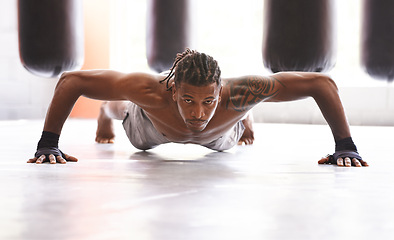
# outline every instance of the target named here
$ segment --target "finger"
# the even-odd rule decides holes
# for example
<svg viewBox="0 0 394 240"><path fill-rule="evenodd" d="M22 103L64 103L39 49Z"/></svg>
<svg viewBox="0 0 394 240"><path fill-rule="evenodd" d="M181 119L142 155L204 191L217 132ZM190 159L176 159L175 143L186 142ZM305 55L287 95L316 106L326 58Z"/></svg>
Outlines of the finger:
<svg viewBox="0 0 394 240"><path fill-rule="evenodd" d="M324 157L326 158L322 158L322 159L318 161L318 164L324 164L328 163L329 159L329 157Z"/></svg>
<svg viewBox="0 0 394 240"><path fill-rule="evenodd" d="M362 165L363 166L368 167L369 166L368 163L362 160L359 160Z"/></svg>
<svg viewBox="0 0 394 240"><path fill-rule="evenodd" d="M30 159L26 162L29 163L35 163L37 159L37 157L35 157Z"/></svg>
<svg viewBox="0 0 394 240"><path fill-rule="evenodd" d="M337 165L340 166L344 166L343 158L338 158L337 161Z"/></svg>
<svg viewBox="0 0 394 240"><path fill-rule="evenodd" d="M78 159L74 157L67 154L63 154L65 155L65 159L68 161L77 162L78 160Z"/></svg>
<svg viewBox="0 0 394 240"><path fill-rule="evenodd" d="M41 155L38 159L37 157L36 164L40 164L46 159L45 155Z"/></svg>
<svg viewBox="0 0 394 240"><path fill-rule="evenodd" d="M58 162L62 164L68 163L67 162L62 156L58 156L56 157L57 161Z"/></svg>
<svg viewBox="0 0 394 240"><path fill-rule="evenodd" d="M357 167L362 167L362 166L359 160L355 158L353 158L352 161L353 165Z"/></svg>
<svg viewBox="0 0 394 240"><path fill-rule="evenodd" d="M345 166L347 167L351 167L351 159L349 157L345 157L344 162L345 160Z"/></svg>
<svg viewBox="0 0 394 240"><path fill-rule="evenodd" d="M48 156L50 164L56 164L56 160L54 155L52 154L51 154Z"/></svg>

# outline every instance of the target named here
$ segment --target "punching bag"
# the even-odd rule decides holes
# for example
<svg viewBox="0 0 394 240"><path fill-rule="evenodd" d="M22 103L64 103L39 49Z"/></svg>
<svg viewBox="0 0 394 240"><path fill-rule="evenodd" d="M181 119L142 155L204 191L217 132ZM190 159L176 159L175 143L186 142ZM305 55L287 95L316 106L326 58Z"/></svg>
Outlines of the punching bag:
<svg viewBox="0 0 394 240"><path fill-rule="evenodd" d="M286 71L297 71L320 72L330 70L334 65L335 58L333 30L333 0L265 0L265 15L263 37L263 60L264 66L273 72Z"/></svg>
<svg viewBox="0 0 394 240"><path fill-rule="evenodd" d="M20 58L23 65L29 72L42 77L55 77L64 71L79 69L83 65L84 51L83 21L82 0L42 0L38 1L26 0L18 0L18 20L19 42L19 48Z"/></svg>
<svg viewBox="0 0 394 240"><path fill-rule="evenodd" d="M171 68L175 59L177 53L183 52L189 44L188 34L189 30L189 19L188 0L148 0L146 41L147 57L149 67L156 72L162 72Z"/></svg>
<svg viewBox="0 0 394 240"><path fill-rule="evenodd" d="M393 81L394 77L394 12L393 14L394 6L394 1L390 0L364 0L362 29L361 38L361 62L362 66L369 75L377 79L383 79L389 81Z"/></svg>

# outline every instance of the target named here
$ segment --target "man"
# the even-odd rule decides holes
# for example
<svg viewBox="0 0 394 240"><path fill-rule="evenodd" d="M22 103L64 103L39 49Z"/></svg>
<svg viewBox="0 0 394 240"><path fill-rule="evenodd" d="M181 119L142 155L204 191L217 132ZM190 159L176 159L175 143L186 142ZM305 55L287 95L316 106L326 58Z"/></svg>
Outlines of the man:
<svg viewBox="0 0 394 240"><path fill-rule="evenodd" d="M369 166L358 154L357 149L351 138L350 131L335 83L327 76L317 73L278 73L269 77L255 76L247 76L222 80L219 66L211 56L188 49L184 52L178 55L170 72L164 80L162 75L139 73L126 74L107 70L79 71L63 73L57 85L52 101L47 113L42 136L38 144L37 151L34 158L30 159L29 163L55 162L77 161L77 159L61 152L58 147L58 140L64 123L77 99L81 96L108 101L103 104L99 118L96 141L100 143L113 143L112 118L123 119L123 125L132 144L138 149L146 150L167 142L198 144L219 151L229 149L240 141L250 145L253 141L253 135L250 119L245 117L250 109L262 101L273 102L297 100L307 97L313 97L320 108L332 131L336 144L336 151L333 156L322 159L318 163L332 163L341 166Z"/></svg>

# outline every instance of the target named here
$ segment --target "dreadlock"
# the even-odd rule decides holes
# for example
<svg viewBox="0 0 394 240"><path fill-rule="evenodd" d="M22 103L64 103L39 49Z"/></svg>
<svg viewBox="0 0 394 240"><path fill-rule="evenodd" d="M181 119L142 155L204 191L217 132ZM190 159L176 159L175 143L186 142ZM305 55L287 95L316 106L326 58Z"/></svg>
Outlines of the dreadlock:
<svg viewBox="0 0 394 240"><path fill-rule="evenodd" d="M221 77L220 79L221 72L219 67L217 61L210 56L188 48L182 53L178 53L175 60L173 65L170 70L170 72L160 83L166 82L167 90L171 90L171 87L169 87L169 83L170 79L174 76L174 80L176 85L178 85L182 82L190 84L196 86L205 86L212 83L221 84Z"/></svg>

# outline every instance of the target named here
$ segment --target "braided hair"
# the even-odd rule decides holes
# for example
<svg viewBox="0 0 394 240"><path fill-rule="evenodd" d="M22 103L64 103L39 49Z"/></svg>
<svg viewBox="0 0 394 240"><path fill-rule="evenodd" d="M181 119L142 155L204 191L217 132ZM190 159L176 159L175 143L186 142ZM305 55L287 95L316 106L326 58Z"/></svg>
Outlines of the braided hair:
<svg viewBox="0 0 394 240"><path fill-rule="evenodd" d="M219 67L217 61L210 56L188 48L182 53L178 53L175 60L173 65L170 70L169 74L164 79L159 82L162 83L166 81L167 90L171 90L172 87L169 87L169 83L170 79L174 76L175 85L179 85L181 83L187 83L196 86L205 86L210 84L215 83L219 86L221 83L221 77L220 79L221 72Z"/></svg>

